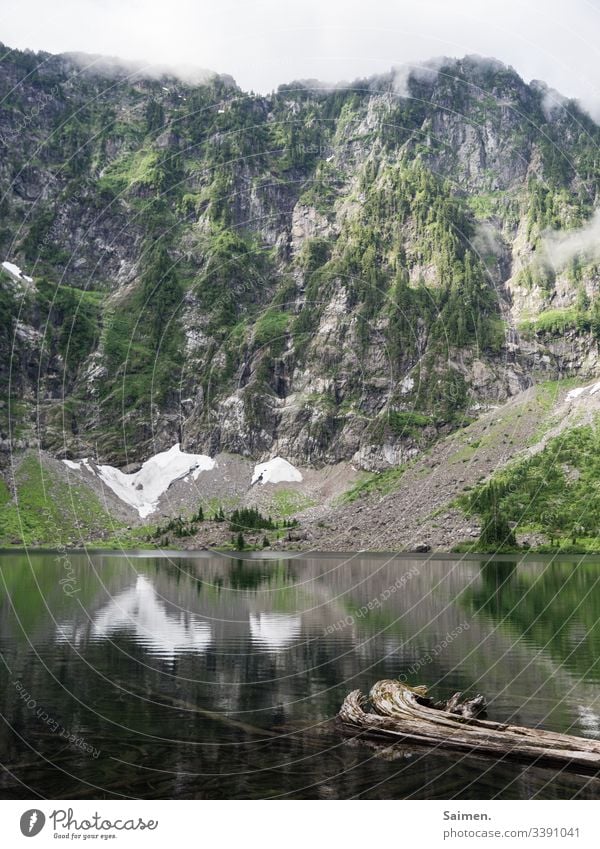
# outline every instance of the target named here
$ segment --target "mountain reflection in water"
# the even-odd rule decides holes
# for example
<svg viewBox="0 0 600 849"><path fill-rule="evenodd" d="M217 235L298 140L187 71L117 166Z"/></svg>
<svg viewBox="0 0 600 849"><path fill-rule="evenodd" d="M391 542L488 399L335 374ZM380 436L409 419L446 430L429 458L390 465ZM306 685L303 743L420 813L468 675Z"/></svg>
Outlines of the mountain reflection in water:
<svg viewBox="0 0 600 849"><path fill-rule="evenodd" d="M460 798L599 797L598 780L401 746L389 750L341 737L332 721L346 693L358 687L366 693L376 679L407 674L409 684L427 683L436 697L446 698L456 690L485 693L490 702L489 718L595 737L600 733L600 565L540 558L509 561L393 558L363 554L346 557L308 555L286 560L196 555L70 554L73 594L63 592L61 561L52 554L0 553L0 649L6 665L0 665L4 723L0 732L1 759L6 768L0 780L0 795L17 798L38 794L52 798L104 797L275 798ZM81 742L72 746L53 730L59 724ZM86 753L85 744L100 752L97 758Z"/></svg>

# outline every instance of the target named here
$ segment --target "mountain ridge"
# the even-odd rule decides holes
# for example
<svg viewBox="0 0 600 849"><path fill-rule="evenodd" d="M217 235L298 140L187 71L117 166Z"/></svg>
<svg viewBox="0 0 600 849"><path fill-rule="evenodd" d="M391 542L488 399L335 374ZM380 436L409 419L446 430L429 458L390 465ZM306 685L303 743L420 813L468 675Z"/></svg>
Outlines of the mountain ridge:
<svg viewBox="0 0 600 849"><path fill-rule="evenodd" d="M197 85L144 77L128 79L74 72L75 60L13 51L0 60L0 186L0 252L35 282L28 290L4 276L0 290L0 317L5 339L0 355L0 454L6 467L13 452L35 447L65 460L87 456L125 468L177 443L194 454L236 453L257 460L278 454L298 466L323 468L343 461L365 471L384 471L406 464L452 433L539 382L569 378L585 381L597 377L600 330L600 262L595 226L600 180L599 126L573 101L563 101L540 82L528 84L501 62L467 57L406 74L397 70L343 87L311 89L298 83L285 84L269 95L244 94L228 76L216 75Z"/></svg>

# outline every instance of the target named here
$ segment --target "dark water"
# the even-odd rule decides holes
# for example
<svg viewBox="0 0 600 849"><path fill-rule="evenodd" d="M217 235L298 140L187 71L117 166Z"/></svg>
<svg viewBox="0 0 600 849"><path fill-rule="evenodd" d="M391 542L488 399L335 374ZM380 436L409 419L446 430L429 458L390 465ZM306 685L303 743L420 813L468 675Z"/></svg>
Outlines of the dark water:
<svg viewBox="0 0 600 849"><path fill-rule="evenodd" d="M387 750L341 736L332 721L346 693L357 687L366 691L378 678L406 676L408 683L426 683L440 699L458 690L484 693L490 701L489 717L587 736L600 736L600 563L542 559L524 561L418 560L372 556L335 557L312 555L289 559L231 559L221 556L68 555L0 553L0 665L2 797L97 798L142 797L221 798L600 798L600 780L565 773L405 747Z"/></svg>

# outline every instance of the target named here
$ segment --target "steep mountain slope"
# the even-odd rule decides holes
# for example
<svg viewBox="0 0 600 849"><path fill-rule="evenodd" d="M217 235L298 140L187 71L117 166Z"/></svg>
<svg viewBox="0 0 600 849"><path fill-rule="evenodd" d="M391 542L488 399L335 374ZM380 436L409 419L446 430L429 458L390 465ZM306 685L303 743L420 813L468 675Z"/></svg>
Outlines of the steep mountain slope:
<svg viewBox="0 0 600 849"><path fill-rule="evenodd" d="M185 450L214 456L224 450L257 459L278 454L303 467L351 461L357 469L382 470L411 460L430 445L537 382L571 376L586 379L597 374L600 325L599 270L594 227L600 177L599 129L574 103L560 102L541 83L525 84L514 71L494 61L470 57L406 78L394 73L330 90L312 84L287 84L268 97L243 93L230 78L216 76L194 87L174 78L151 78L76 58L5 50L0 65L0 252L34 279L30 285L3 274L0 292L2 418L0 422L4 463L10 452L37 445L57 457L89 457L127 467L179 442Z"/></svg>
<svg viewBox="0 0 600 849"><path fill-rule="evenodd" d="M463 547L489 550L520 545L538 546L554 542L596 552L600 547L600 526L597 496L600 476L596 461L600 413L600 393L598 384L574 388L571 380L537 384L480 416L473 424L437 441L431 448L406 465L384 472L367 475L317 514L300 515L310 547L344 550L365 549L396 550L448 550L461 543Z"/></svg>

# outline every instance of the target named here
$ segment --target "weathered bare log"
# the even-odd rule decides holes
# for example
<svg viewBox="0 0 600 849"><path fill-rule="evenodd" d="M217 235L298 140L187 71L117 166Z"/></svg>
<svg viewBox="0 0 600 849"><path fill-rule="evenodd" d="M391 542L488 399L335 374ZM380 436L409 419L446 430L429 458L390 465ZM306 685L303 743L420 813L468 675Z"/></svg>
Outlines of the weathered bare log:
<svg viewBox="0 0 600 849"><path fill-rule="evenodd" d="M423 686L412 688L398 681L383 680L376 683L371 690L368 699L356 689L347 696L338 715L344 728L384 738L388 741L406 741L468 752L484 753L547 765L569 766L600 772L600 741L481 719L475 715L486 705L482 696L460 703L460 694L456 694L442 707L435 705L427 695L427 688Z"/></svg>
<svg viewBox="0 0 600 849"><path fill-rule="evenodd" d="M445 703L434 705L451 713L464 716L468 718L474 718L485 714L487 706L485 699L482 695L478 695L470 699L465 700L461 703L460 699L463 693L457 692Z"/></svg>

